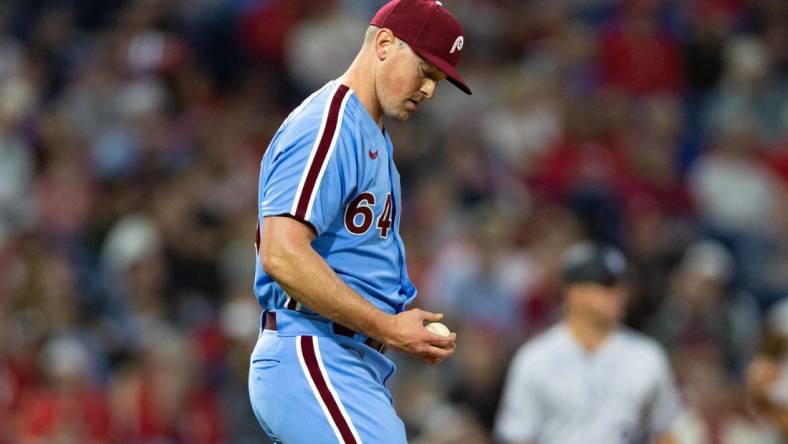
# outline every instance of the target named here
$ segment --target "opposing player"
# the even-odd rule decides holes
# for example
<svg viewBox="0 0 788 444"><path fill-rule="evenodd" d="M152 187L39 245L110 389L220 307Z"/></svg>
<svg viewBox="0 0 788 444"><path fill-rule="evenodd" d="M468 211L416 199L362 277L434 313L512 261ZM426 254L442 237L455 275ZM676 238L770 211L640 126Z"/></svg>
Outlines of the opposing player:
<svg viewBox="0 0 788 444"><path fill-rule="evenodd" d="M399 232L401 205L399 176L393 162L393 145L382 123L384 117L404 121L426 100L433 97L438 83L445 78L469 95L470 91L455 68L464 45L463 28L441 3L433 0L395 0L384 5L372 19L359 53L346 72L310 96L290 114L272 140L262 162L259 187L258 257L254 291L263 310L261 334L251 357L249 388L253 409L263 429L277 443L406 443L404 425L396 414L386 382L394 372L394 364L382 354L388 345L435 364L454 353L456 336L442 337L426 330L423 323L441 320L443 315L405 308L417 294L407 275L403 245Z"/></svg>
<svg viewBox="0 0 788 444"><path fill-rule="evenodd" d="M675 442L670 430L680 411L680 403L666 355L656 342L618 327L626 302L624 255L614 248L590 243L581 243L570 248L566 254L563 275L566 310L564 321L528 343L517 353L510 369L496 424L496 433L503 443L556 444L627 444L634 443L667 444Z"/></svg>

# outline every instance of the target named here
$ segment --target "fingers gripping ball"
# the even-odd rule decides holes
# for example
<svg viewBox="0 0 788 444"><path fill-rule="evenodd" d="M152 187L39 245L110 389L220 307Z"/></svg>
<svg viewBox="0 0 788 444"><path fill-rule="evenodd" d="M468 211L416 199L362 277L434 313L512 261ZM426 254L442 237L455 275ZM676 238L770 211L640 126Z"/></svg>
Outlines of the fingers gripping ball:
<svg viewBox="0 0 788 444"><path fill-rule="evenodd" d="M451 332L447 326L439 322L433 322L435 323L430 323L425 326L426 329L435 334L441 336L449 336Z"/></svg>

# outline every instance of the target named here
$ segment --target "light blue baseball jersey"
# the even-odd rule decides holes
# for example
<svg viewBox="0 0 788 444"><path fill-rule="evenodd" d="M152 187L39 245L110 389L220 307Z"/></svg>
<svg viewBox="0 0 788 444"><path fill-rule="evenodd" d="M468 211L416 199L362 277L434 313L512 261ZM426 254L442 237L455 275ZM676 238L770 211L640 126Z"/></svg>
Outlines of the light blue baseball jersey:
<svg viewBox="0 0 788 444"><path fill-rule="evenodd" d="M291 113L274 136L263 158L259 182L258 219L261 224L266 216L289 215L312 226L318 235L311 245L346 284L380 309L388 313L399 313L415 297L416 291L407 274L404 249L399 233L401 210L400 178L393 161L393 146L387 133L379 127L366 110L357 96L346 86L332 80L309 97ZM263 309L274 311L284 308L310 312L309 308L289 298L281 287L263 270L258 256L254 288L257 299Z"/></svg>
<svg viewBox="0 0 788 444"><path fill-rule="evenodd" d="M287 215L311 225L318 234L312 245L345 283L384 312L401 312L416 292L407 275L403 245L398 233L401 210L399 176L394 165L391 139L373 120L351 89L336 82L330 82L306 100L288 117L272 140L262 162L259 186L259 222L268 216ZM274 442L291 444L338 443L358 444L365 443L405 444L405 425L396 414L386 382L396 370L394 364L378 350L367 346L363 335L356 334L352 337L337 335L334 324L293 300L262 268L258 255L254 291L263 310L275 312L276 331L269 325L260 335L250 360L249 391L251 404L261 426Z"/></svg>

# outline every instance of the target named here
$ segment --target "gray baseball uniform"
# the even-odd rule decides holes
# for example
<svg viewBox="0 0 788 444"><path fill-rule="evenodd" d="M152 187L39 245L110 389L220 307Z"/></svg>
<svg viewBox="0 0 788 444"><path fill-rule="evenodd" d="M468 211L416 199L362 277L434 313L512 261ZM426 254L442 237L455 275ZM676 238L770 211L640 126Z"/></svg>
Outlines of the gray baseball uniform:
<svg viewBox="0 0 788 444"><path fill-rule="evenodd" d="M522 442L544 444L620 444L641 443L669 429L680 412L680 403L666 355L657 343L637 333L623 329L612 334L598 350L590 353L578 343L565 324L559 324L523 346L516 355L510 368L496 426L496 434L505 442Z"/></svg>

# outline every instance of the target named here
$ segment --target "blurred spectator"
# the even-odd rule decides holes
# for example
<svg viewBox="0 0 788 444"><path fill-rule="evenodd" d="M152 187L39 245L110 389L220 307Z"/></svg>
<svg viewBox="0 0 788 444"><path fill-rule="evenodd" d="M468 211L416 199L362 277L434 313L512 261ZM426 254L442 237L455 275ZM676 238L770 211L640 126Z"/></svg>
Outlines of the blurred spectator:
<svg viewBox="0 0 788 444"><path fill-rule="evenodd" d="M41 388L28 392L21 401L20 421L18 439L18 443L73 442L96 443L108 442L110 435L110 418L106 396L95 384L90 374L91 358L86 348L73 338L59 337L51 340L43 349L41 367L46 381Z"/></svg>
<svg viewBox="0 0 788 444"><path fill-rule="evenodd" d="M742 367L753 354L757 337L758 309L752 297L733 286L734 258L721 244L705 240L694 243L687 248L681 261L672 271L667 296L649 323L648 331L671 350L681 350L685 345L691 347L708 346L720 354L719 362L724 363L724 369L730 371L741 371Z"/></svg>
<svg viewBox="0 0 788 444"><path fill-rule="evenodd" d="M725 1L705 0L696 3L691 11L689 33L684 46L684 61L686 68L688 87L694 92L704 93L716 86L721 76L723 68L723 49L726 38L740 16L741 1Z"/></svg>
<svg viewBox="0 0 788 444"><path fill-rule="evenodd" d="M538 167L529 177L530 184L543 195L572 209L592 237L615 242L620 228L620 212L628 181L631 176L630 169L619 142L610 131L610 115L596 110L604 106L604 98L600 96L575 98L568 106L565 119L566 129L563 139L544 154Z"/></svg>
<svg viewBox="0 0 788 444"><path fill-rule="evenodd" d="M742 267L738 277L747 288L758 288L768 264L769 244L774 241L776 226L775 218L779 191L777 179L758 157L756 151L760 145L753 121L747 117L742 116L729 119L717 135L714 148L702 155L690 173L689 180L690 192L696 203L700 221L709 234L730 245L733 253Z"/></svg>
<svg viewBox="0 0 788 444"><path fill-rule="evenodd" d="M502 162L519 171L527 172L534 167L533 163L558 141L561 131L561 118L562 104L556 90L556 80L553 72L540 72L532 73L527 71L523 73L508 73L497 86L496 108L485 116L481 127L486 143Z"/></svg>
<svg viewBox="0 0 788 444"><path fill-rule="evenodd" d="M721 351L713 344L694 343L682 346L679 350L673 350L672 357L686 406L685 414L679 420L673 430L678 442L684 444L702 444L709 443L732 444L774 444L782 442L767 423L753 414L746 404L741 388L734 377L724 371L725 365Z"/></svg>
<svg viewBox="0 0 788 444"><path fill-rule="evenodd" d="M464 226L475 230L444 246L436 256L435 264L428 274L425 289L429 299L426 303L435 310L445 313L448 319L461 319L470 326L494 331L498 337L511 337L513 341L522 329L519 309L524 303L523 298L529 290L530 280L535 266L524 252L513 248L513 227L501 213L488 208L480 208Z"/></svg>
<svg viewBox="0 0 788 444"><path fill-rule="evenodd" d="M22 122L33 107L35 90L29 81L10 72L6 75L0 74L0 247L19 231L30 226L34 215L35 208L33 202L25 199L24 196L30 193L33 185L33 159L29 142L21 130ZM15 69L11 66L7 66L8 72Z"/></svg>
<svg viewBox="0 0 788 444"><path fill-rule="evenodd" d="M620 3L620 16L601 37L599 57L603 79L610 86L636 96L662 92L680 92L684 86L682 61L677 42L663 30L659 18L660 9L663 5L663 0L627 0Z"/></svg>
<svg viewBox="0 0 788 444"><path fill-rule="evenodd" d="M444 379L436 370L420 368L418 371L406 361L398 365L398 371L406 375L400 379L396 390L400 397L397 405L406 426L409 442L428 444L442 443L451 444L479 443L484 444L491 442L490 435L479 422L478 418L466 406L453 404L445 396L446 387Z"/></svg>
<svg viewBox="0 0 788 444"><path fill-rule="evenodd" d="M784 301L775 305L770 311L766 322L759 352L749 365L747 373L747 389L757 411L768 421L784 442L788 437L788 302Z"/></svg>
<svg viewBox="0 0 788 444"><path fill-rule="evenodd" d="M561 278L562 254L571 245L582 239L584 234L579 221L564 207L546 204L533 208L533 216L526 226L529 254L532 258L534 283L522 309L522 316L526 324L525 338L545 330L555 322L561 314L563 299L561 292Z"/></svg>
<svg viewBox="0 0 788 444"><path fill-rule="evenodd" d="M693 236L693 226L687 216L672 216L656 201L647 197L639 197L632 200L626 210L626 220L623 237L626 248L630 256L631 267L637 279L633 281L627 316L627 324L643 331L646 324L663 302L668 293L670 271L681 256L685 246Z"/></svg>
<svg viewBox="0 0 788 444"><path fill-rule="evenodd" d="M788 106L788 86L782 78L773 76L771 69L772 56L761 39L755 36L734 37L728 42L725 53L725 67L722 79L716 91L711 95L708 105L708 133L713 134L726 129L737 121L744 120L751 124L757 140L772 142L779 136L783 125L782 118Z"/></svg>
<svg viewBox="0 0 788 444"><path fill-rule="evenodd" d="M110 397L114 439L123 442L159 442L219 443L225 441L225 431L218 401L214 393L201 386L199 368L195 366L194 358L196 351L186 338L174 332L163 329L150 328L145 332L144 345L140 355L119 368L112 379Z"/></svg>
<svg viewBox="0 0 788 444"><path fill-rule="evenodd" d="M449 381L447 389L447 400L461 411L471 416L485 435L490 436L494 427L495 414L500 401L500 395L503 388L503 381L506 370L507 356L511 354L513 347L511 343L499 341L500 334L480 326L471 325L460 332L463 336L463 348L458 351L456 358L451 364Z"/></svg>
<svg viewBox="0 0 788 444"><path fill-rule="evenodd" d="M302 91L313 91L324 84L325 80L338 76L351 62L361 44L360 33L365 28L368 15L352 16L344 8L323 6L322 11L318 5L319 14L314 14L308 19L295 26L286 42L288 58L287 63L289 74L293 80L297 82ZM327 39L328 34L331 38Z"/></svg>
<svg viewBox="0 0 788 444"><path fill-rule="evenodd" d="M108 233L102 252L102 260L108 281L106 283L110 298L109 303L113 305L110 309L122 316L121 323L127 315L131 324L120 328L129 330L127 338L133 338L147 328L155 325L168 315L170 307L164 305L170 302L164 293L166 282L166 267L162 256L160 235L148 219L140 215L128 215L116 223Z"/></svg>

